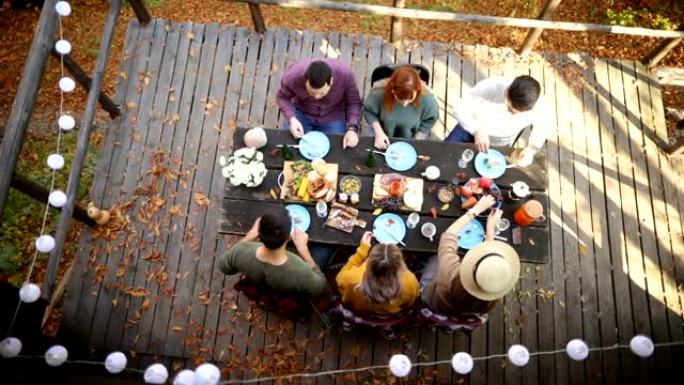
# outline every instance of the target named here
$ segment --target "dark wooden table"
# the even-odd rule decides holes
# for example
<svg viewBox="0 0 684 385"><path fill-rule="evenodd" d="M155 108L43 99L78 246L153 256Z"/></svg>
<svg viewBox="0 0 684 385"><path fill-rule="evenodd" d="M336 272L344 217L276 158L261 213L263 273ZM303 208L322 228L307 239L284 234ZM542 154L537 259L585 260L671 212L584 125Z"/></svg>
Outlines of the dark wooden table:
<svg viewBox="0 0 684 385"><path fill-rule="evenodd" d="M442 203L437 200L436 194L439 187L449 185L455 173L464 172L467 177L478 176L471 161L466 169L459 168L457 164L463 150L475 147L469 144L406 140L413 144L419 154L430 156L430 161L419 160L415 166L402 174L408 176L419 177L429 164L440 167L441 177L434 181L425 180L421 221L416 229L407 229L405 250L425 253L436 252L440 234L456 219L463 214L458 197L445 212L441 210ZM376 208L371 205L373 178L375 174L394 172L385 164L383 156L377 155L376 167L366 167L367 149L373 148L373 137L361 137L357 148L342 150L342 136L329 134L331 149L325 159L328 163L339 163L339 179L348 174L357 175L363 181L359 204L360 218L368 222L366 229L357 228L350 234L323 225L324 220L315 214L314 202L305 203L297 202L309 210L312 221L309 230L310 241L351 246L357 245L364 231L371 229L374 218L372 211ZM281 153L276 145L297 143L286 130L266 130L268 137L268 145L261 149L268 172L264 182L256 188L234 187L226 183L223 205L223 220L219 232L229 234L245 234L256 218L289 203L281 200L274 200L269 193L270 188L278 187L277 179L282 169L283 161ZM542 150L536 156L533 164L526 168L512 168L495 181L505 195L508 191L512 182L524 181L531 187L531 197L543 203L545 213L549 213L547 164L546 151ZM522 244L513 245L524 262L546 263L549 252L549 225L548 220L522 228ZM511 243L514 224L512 216L519 203L504 202L501 207L504 212L503 216L511 221L511 228L499 234ZM433 222L437 228L435 240L431 242L420 234L420 225L428 221ZM245 145L242 138L247 128L238 128L234 137L235 149ZM510 155L513 149L508 147L495 147L505 155ZM438 210L438 216L435 220L429 211L434 207ZM410 212L395 212L405 219ZM303 158L295 148L295 159ZM484 226L486 218L480 218Z"/></svg>

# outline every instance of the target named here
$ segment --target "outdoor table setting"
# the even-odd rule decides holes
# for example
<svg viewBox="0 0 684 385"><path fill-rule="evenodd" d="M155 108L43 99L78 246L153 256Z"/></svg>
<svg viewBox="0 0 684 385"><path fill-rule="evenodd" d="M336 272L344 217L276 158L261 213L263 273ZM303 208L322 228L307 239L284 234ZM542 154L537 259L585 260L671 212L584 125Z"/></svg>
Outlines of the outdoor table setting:
<svg viewBox="0 0 684 385"><path fill-rule="evenodd" d="M526 168L517 167L512 160L517 154L513 147L493 147L486 153L478 153L474 145L423 140L395 139L387 150L381 151L373 148L373 137L360 137L358 146L351 149L342 149L342 135L311 132L296 141L287 130L259 129L248 132L249 128L243 127L235 130L235 152L220 156L219 166L227 179L223 203L223 219L219 232L229 234L245 234L258 216L286 207L293 218L293 227L307 231L311 242L357 246L364 231L373 231L378 242L399 244L406 252L436 253L441 233L468 209L484 194L493 194L503 212L502 219L497 227L496 239L511 244L525 262L546 263L549 250L549 224L545 213L549 212L546 150L537 153L532 164ZM488 211L472 221L459 233L459 245L463 252L483 241ZM261 139L254 145L251 135L257 131ZM253 147L242 146L248 141Z"/></svg>

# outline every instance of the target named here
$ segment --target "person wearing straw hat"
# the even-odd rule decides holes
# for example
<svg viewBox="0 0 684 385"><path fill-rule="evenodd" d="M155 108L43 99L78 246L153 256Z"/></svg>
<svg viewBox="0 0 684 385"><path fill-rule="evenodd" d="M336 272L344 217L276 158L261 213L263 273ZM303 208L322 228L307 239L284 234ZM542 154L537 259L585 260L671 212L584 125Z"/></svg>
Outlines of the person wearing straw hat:
<svg viewBox="0 0 684 385"><path fill-rule="evenodd" d="M514 288L520 271L520 260L515 250L508 244L494 240L496 225L502 214L501 209L492 209L487 219L485 241L469 250L462 259L458 254L458 235L467 223L494 205L495 199L488 195L480 199L476 205L459 218L442 234L437 255L430 260L424 270L421 282L422 293L421 298L430 310L446 316L487 313L497 302Z"/></svg>

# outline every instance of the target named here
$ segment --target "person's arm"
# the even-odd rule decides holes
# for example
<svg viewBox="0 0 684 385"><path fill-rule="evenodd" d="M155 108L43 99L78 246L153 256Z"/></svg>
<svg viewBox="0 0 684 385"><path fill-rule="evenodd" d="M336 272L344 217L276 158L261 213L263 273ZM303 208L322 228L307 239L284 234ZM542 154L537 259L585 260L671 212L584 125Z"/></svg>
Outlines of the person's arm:
<svg viewBox="0 0 684 385"><path fill-rule="evenodd" d="M541 98L530 113L533 114L532 124L532 128L527 146L521 151L517 164L522 167L528 166L532 163L534 156L543 146L550 132L553 122L553 118L548 104Z"/></svg>
<svg viewBox="0 0 684 385"><path fill-rule="evenodd" d="M366 98L363 104L363 109L362 113L364 118L368 125L372 127L377 122L380 127L379 123L382 105L382 92L378 90L371 90L371 91Z"/></svg>
<svg viewBox="0 0 684 385"><path fill-rule="evenodd" d="M422 106L421 119L417 134L419 132L424 134L425 136L419 139L427 137L438 120L439 116L439 109L434 95L430 95L430 96L423 99L424 106Z"/></svg>
<svg viewBox="0 0 684 385"><path fill-rule="evenodd" d="M317 264L311 255L310 251L308 247L308 234L298 229L294 233L292 239L298 254L310 267L314 268L318 268Z"/></svg>
<svg viewBox="0 0 684 385"><path fill-rule="evenodd" d="M353 72L348 68L345 93L346 109L346 121L348 126L359 128L360 119L362 103L361 97L357 88Z"/></svg>
<svg viewBox="0 0 684 385"><path fill-rule="evenodd" d="M486 232L485 237L486 241L492 241L495 239L496 227L503 213L502 209L497 208L492 210L488 216L486 224Z"/></svg>
<svg viewBox="0 0 684 385"><path fill-rule="evenodd" d="M337 275L336 280L338 286L343 285L346 280L346 276L349 275L350 271L362 265L366 260L368 256L371 246L372 232L365 232L359 245L355 253L349 259Z"/></svg>
<svg viewBox="0 0 684 385"><path fill-rule="evenodd" d="M258 217L253 224L253 225L243 238L238 241L238 243L249 242L255 241L258 239L259 235L259 230L258 232L260 220L261 217Z"/></svg>
<svg viewBox="0 0 684 385"><path fill-rule="evenodd" d="M293 90L294 82L296 77L295 75L287 73L291 71L286 71L281 81L281 85L277 93L276 97L277 103L279 107L286 119L290 119L295 116L295 106L291 99L296 95Z"/></svg>
<svg viewBox="0 0 684 385"><path fill-rule="evenodd" d="M441 260L443 256L457 256L458 244L458 235L465 226L473 219L492 206L495 202L495 198L490 195L485 195L479 200L477 204L470 209L450 225L442 234L438 248L438 256Z"/></svg>
<svg viewBox="0 0 684 385"><path fill-rule="evenodd" d="M218 263L218 267L221 272L227 275L237 274L239 271L237 267L235 262L237 253L240 248L240 244L236 244L236 245L229 249L224 255L219 257Z"/></svg>

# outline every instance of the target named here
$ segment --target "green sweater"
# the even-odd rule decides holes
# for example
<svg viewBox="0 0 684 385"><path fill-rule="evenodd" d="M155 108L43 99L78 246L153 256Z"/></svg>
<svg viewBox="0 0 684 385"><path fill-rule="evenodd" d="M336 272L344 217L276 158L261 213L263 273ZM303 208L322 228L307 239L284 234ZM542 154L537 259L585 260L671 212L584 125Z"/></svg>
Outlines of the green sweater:
<svg viewBox="0 0 684 385"><path fill-rule="evenodd" d="M276 290L287 292L303 292L315 297L324 293L327 288L326 278L318 267L311 267L299 256L287 250L287 261L281 265L274 265L260 261L256 257L256 251L263 244L259 242L243 242L235 245L223 256L219 260L219 270L228 275L242 273L253 282L257 284L263 284Z"/></svg>
<svg viewBox="0 0 684 385"><path fill-rule="evenodd" d="M365 99L364 106L363 115L369 126L373 123L379 121L385 132L389 137L413 138L418 131L422 132L429 135L432 128L438 120L439 114L439 110L436 99L432 93L425 89L420 99L418 110L413 104L409 104L405 107L395 101L392 112L386 112L383 105L385 92L383 88L374 88Z"/></svg>

